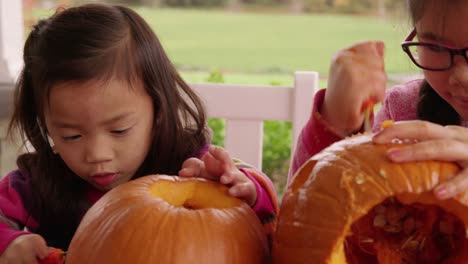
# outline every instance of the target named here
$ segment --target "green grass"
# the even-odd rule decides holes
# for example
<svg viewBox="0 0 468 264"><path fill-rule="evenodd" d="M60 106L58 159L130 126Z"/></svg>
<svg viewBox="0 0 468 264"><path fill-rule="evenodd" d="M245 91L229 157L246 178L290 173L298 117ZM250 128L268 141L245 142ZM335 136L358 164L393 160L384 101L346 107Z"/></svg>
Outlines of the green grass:
<svg viewBox="0 0 468 264"><path fill-rule="evenodd" d="M414 70L402 51L399 45L407 32L407 27L404 22L397 22L389 20L381 20L374 17L366 17L335 15L299 15L244 13L229 13L222 11L212 11L192 10L135 8L139 13L149 22L156 31L173 61L181 69L209 70L216 68L226 71L264 73L290 73L296 70L315 70L323 74L327 73L332 56L336 51L359 41L371 39L379 39L384 41L386 45L386 68L389 73L405 72Z"/></svg>
<svg viewBox="0 0 468 264"><path fill-rule="evenodd" d="M185 79L190 82L201 82L208 77L210 71L217 69L223 71L226 83L240 83L293 85L292 73L297 70L310 70L320 72L322 78L326 78L331 59L335 52L358 41L373 39L383 40L386 45L386 69L388 73L412 72L417 71L398 46L408 30L407 22L380 19L373 17L338 15L320 15L314 14L298 15L258 13L230 13L220 10L198 10L134 7L137 12L141 14L156 32L170 57L180 70ZM49 15L52 11L36 10L36 16L43 17Z"/></svg>

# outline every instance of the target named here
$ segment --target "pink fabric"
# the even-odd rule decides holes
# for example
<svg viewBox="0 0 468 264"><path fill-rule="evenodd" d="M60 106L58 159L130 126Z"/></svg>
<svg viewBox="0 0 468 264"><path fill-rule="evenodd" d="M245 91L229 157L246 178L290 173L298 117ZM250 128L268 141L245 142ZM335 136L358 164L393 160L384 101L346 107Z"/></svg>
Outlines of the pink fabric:
<svg viewBox="0 0 468 264"><path fill-rule="evenodd" d="M399 85L394 86L386 91L386 95L381 107L377 113L373 125L373 132L378 131L385 120L401 121L406 120L413 120L417 119L417 103L419 99L419 91L423 80L418 79Z"/></svg>
<svg viewBox="0 0 468 264"><path fill-rule="evenodd" d="M274 209L272 203L271 197L270 196L267 192L260 184L256 179L255 177L251 175L248 171L242 168L239 169L254 183L257 194L257 199L255 203L252 207L252 208L256 213L259 217L261 219L265 218L266 215L271 215L269 214L274 213Z"/></svg>
<svg viewBox="0 0 468 264"><path fill-rule="evenodd" d="M238 168L254 183L257 193L257 200L252 208L256 213L263 225L265 233L269 239L271 239L276 229L277 220L277 216L279 212L278 200L276 194L274 186L270 179L263 173L256 169L252 167L246 166Z"/></svg>
<svg viewBox="0 0 468 264"><path fill-rule="evenodd" d="M315 97L312 112L310 118L301 132L298 140L289 172L288 179L288 185L291 183L295 173L308 159L328 146L337 141L342 139L342 137L333 132L333 128L325 121L321 117L319 110L323 103L326 90L324 89L318 91Z"/></svg>
<svg viewBox="0 0 468 264"><path fill-rule="evenodd" d="M37 223L32 219L30 218L28 213L25 209L19 195L12 186L10 180L14 172L15 173L19 173L18 171L14 171L0 180L0 256L8 245L16 238L21 235L30 233L22 230L24 226L28 225L28 227L33 228L37 227Z"/></svg>
<svg viewBox="0 0 468 264"><path fill-rule="evenodd" d="M312 112L310 118L301 132L293 158L288 177L288 186L292 181L294 175L300 167L311 157L333 143L344 138L333 132L333 128L322 118L319 112L324 100L326 89L319 90L315 97ZM374 132L379 130L383 121L390 119L394 121L411 120L417 119L417 105L419 94L419 90L423 80L419 79L395 86L387 90L384 102L373 120L373 130Z"/></svg>
<svg viewBox="0 0 468 264"><path fill-rule="evenodd" d="M7 225L3 223L0 223L0 254L1 256L11 242L18 237L25 234L29 234L29 232L13 230Z"/></svg>

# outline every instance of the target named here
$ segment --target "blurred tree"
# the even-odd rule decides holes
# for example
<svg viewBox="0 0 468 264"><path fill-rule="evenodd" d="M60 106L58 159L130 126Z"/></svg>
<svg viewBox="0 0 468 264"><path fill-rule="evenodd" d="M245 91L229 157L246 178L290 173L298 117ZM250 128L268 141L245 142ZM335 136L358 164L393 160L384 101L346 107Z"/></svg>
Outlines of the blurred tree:
<svg viewBox="0 0 468 264"><path fill-rule="evenodd" d="M386 1L384 0L378 0L377 3L377 14L381 17L385 17L386 15Z"/></svg>
<svg viewBox="0 0 468 264"><path fill-rule="evenodd" d="M289 0L289 9L291 13L303 13L305 10L305 1L303 0Z"/></svg>
<svg viewBox="0 0 468 264"><path fill-rule="evenodd" d="M241 0L228 0L227 5L227 10L233 12L237 12L241 10L241 4L242 4Z"/></svg>

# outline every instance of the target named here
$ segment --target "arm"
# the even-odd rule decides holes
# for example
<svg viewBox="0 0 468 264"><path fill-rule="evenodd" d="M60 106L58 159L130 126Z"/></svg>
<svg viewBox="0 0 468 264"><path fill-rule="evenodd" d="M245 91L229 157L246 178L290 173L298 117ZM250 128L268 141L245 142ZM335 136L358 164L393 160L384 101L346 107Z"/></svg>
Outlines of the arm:
<svg viewBox="0 0 468 264"><path fill-rule="evenodd" d="M294 175L298 169L309 158L331 144L345 137L361 131L365 118L365 107L369 101L380 102L384 98L386 82L386 75L384 69L384 44L380 41L365 41L339 51L334 55L330 68L326 92L321 90L316 96L312 113L298 140L288 177L288 186L292 181Z"/></svg>
<svg viewBox="0 0 468 264"><path fill-rule="evenodd" d="M335 133L333 129L322 117L319 111L324 101L326 90L324 89L318 91L315 97L312 112L310 118L302 130L297 143L293 158L291 162L291 166L288 177L288 185L290 184L295 173L308 159L333 143L344 138Z"/></svg>
<svg viewBox="0 0 468 264"><path fill-rule="evenodd" d="M22 178L23 175L18 171L14 171L0 180L0 255L2 254L10 243L19 236L30 233L22 230L27 223L29 215L25 209L20 195L15 187L23 183Z"/></svg>

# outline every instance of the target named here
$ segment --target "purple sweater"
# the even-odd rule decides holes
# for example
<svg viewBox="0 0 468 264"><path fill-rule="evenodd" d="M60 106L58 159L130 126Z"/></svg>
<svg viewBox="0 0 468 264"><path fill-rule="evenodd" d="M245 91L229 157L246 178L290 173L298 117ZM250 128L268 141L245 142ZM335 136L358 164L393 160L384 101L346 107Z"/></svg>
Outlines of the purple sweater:
<svg viewBox="0 0 468 264"><path fill-rule="evenodd" d="M30 192L30 184L31 180L30 175L19 170L14 170L0 180L0 256L4 252L8 245L16 238L21 235L31 233L23 230L26 228L32 232L41 224L31 217L30 212L26 209L32 207L32 198ZM241 164L237 164L243 173L252 180L255 185L257 193L257 200L253 209L264 225L268 236L271 231L265 227L275 225L278 209L276 193L274 191L273 185L268 177L254 168L244 166ZM87 196L91 202L95 202L101 198L105 193L97 190L89 185Z"/></svg>
<svg viewBox="0 0 468 264"><path fill-rule="evenodd" d="M322 89L316 94L311 115L306 125L302 130L298 140L288 177L288 184L290 183L297 170L311 157L333 143L343 138L333 132L332 128L321 116L319 112L325 96L326 89ZM411 120L417 119L417 105L420 87L424 80L414 80L403 84L394 86L386 91L386 95L381 107L375 116L373 122L373 130L374 132L380 129L382 122L389 119L394 121Z"/></svg>

